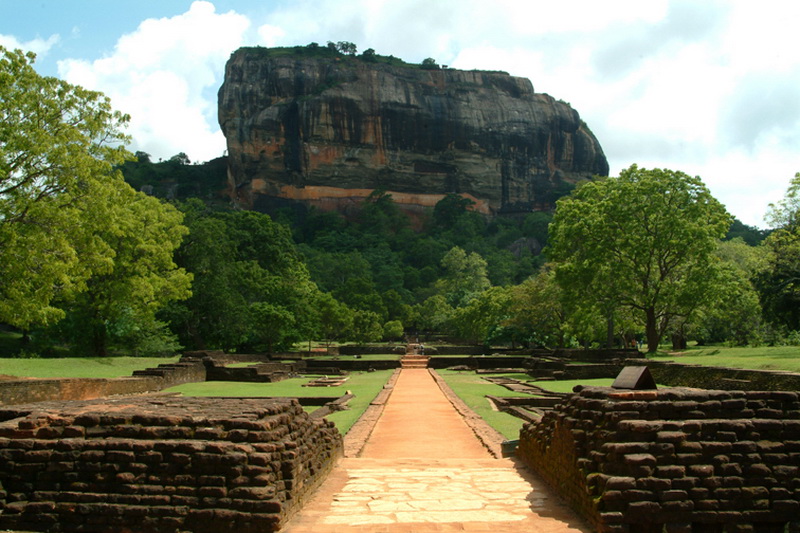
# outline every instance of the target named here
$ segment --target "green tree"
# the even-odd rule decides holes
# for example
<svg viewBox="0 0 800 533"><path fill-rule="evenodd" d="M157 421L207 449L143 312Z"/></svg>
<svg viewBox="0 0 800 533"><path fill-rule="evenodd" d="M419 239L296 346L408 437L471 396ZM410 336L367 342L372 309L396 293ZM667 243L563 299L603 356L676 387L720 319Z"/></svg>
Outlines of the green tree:
<svg viewBox="0 0 800 533"><path fill-rule="evenodd" d="M54 78L41 76L33 68L34 54L0 48L0 321L23 328L57 322L65 312L54 304L54 300L65 301L85 289L87 280L97 273L107 272L113 265L114 250L93 232L106 224L110 201L127 187L116 167L133 156L124 147L129 138L121 131L130 118L113 110L108 99L100 93L86 90Z"/></svg>
<svg viewBox="0 0 800 533"><path fill-rule="evenodd" d="M453 315L454 309L448 303L446 299L443 295L438 294L430 297L416 307L417 324L420 329L431 332L439 332L443 331Z"/></svg>
<svg viewBox="0 0 800 533"><path fill-rule="evenodd" d="M504 287L491 287L470 300L466 305L455 310L450 321L451 327L457 336L471 343L489 345L497 330L502 327L503 322L509 318L509 305L511 298L511 289Z"/></svg>
<svg viewBox="0 0 800 533"><path fill-rule="evenodd" d="M766 230L744 224L744 223L735 218L726 236L726 240L741 239L749 245L752 246L756 246L762 242L769 234L771 230Z"/></svg>
<svg viewBox="0 0 800 533"><path fill-rule="evenodd" d="M456 224L461 216L467 212L475 203L473 200L455 193L449 193L434 206L433 215L433 222L438 226L445 228L453 228Z"/></svg>
<svg viewBox="0 0 800 533"><path fill-rule="evenodd" d="M561 292L551 269L544 269L536 275L531 277L519 285L512 288L509 306L509 315L504 324L516 330L523 341L528 345L554 347L565 347L564 327L566 319L564 310L561 304Z"/></svg>
<svg viewBox="0 0 800 533"><path fill-rule="evenodd" d="M719 292L719 297L712 302L699 308L695 318L685 323L679 322L675 328L685 328L686 335L695 339L700 344L711 342L726 342L738 345L758 344L761 340L762 312L758 294L746 272L734 263L725 260L721 268L722 280L725 285L725 289Z"/></svg>
<svg viewBox="0 0 800 533"><path fill-rule="evenodd" d="M377 59L375 50L372 48L367 48L361 55L361 59L367 62L375 62Z"/></svg>
<svg viewBox="0 0 800 533"><path fill-rule="evenodd" d="M439 69L439 66L434 58L428 58L424 59L421 64L423 69Z"/></svg>
<svg viewBox="0 0 800 533"><path fill-rule="evenodd" d="M246 296L239 289L235 242L229 238L227 225L224 220L209 213L198 199L180 206L185 215L185 222L190 230L176 254L176 262L194 274L192 297L183 302L170 304L162 313L163 318L168 321L185 346L197 349L235 347L246 341L248 328Z"/></svg>
<svg viewBox="0 0 800 533"><path fill-rule="evenodd" d="M771 204L765 219L776 229L764 241L764 247L767 251L767 267L756 277L756 285L760 294L765 316L774 325L792 330L800 330L800 172L791 181L784 198L776 204Z"/></svg>
<svg viewBox="0 0 800 533"><path fill-rule="evenodd" d="M527 215L523 221L522 232L525 237L536 239L540 245L545 246L548 238L548 228L553 216L553 214L549 212L537 211Z"/></svg>
<svg viewBox="0 0 800 533"><path fill-rule="evenodd" d="M75 345L87 345L92 356L107 356L109 345L132 339L152 341L154 335L164 335L163 326L155 318L156 312L170 301L184 299L189 296L192 276L173 262L173 255L188 229L181 224L183 216L177 209L127 187L121 190L110 209L111 216L96 230L95 235L109 245L115 253L112 267L103 273L97 273L88 280L86 289L65 305L71 315L71 326L67 331ZM147 330L148 335L143 335L142 328ZM136 345L128 348L138 349Z"/></svg>
<svg viewBox="0 0 800 533"><path fill-rule="evenodd" d="M765 216L765 220L771 227L776 228L788 229L797 226L800 221L800 187L800 172L798 172L791 181L783 199L776 203L769 204L768 212Z"/></svg>
<svg viewBox="0 0 800 533"><path fill-rule="evenodd" d="M784 327L790 330L800 330L800 228L796 225L776 229L764 242L764 247L767 251L767 267L756 279L756 285L761 296L761 300L766 318L774 325Z"/></svg>
<svg viewBox="0 0 800 533"><path fill-rule="evenodd" d="M316 300L315 304L315 308L317 315L318 333L326 343L326 347L329 348L332 342L345 338L352 327L354 317L354 313L344 304L336 300L333 296L328 293L321 293Z"/></svg>
<svg viewBox="0 0 800 533"><path fill-rule="evenodd" d="M335 44L335 49L339 52L346 55L355 55L357 52L357 47L354 43L346 41L340 41Z"/></svg>
<svg viewBox="0 0 800 533"><path fill-rule="evenodd" d="M403 323L398 320L390 320L384 324L383 329L383 337L385 340L396 341L402 339L404 334L404 330Z"/></svg>
<svg viewBox="0 0 800 533"><path fill-rule="evenodd" d="M435 284L438 292L446 298L449 305L459 307L464 305L490 287L487 271L487 262L478 254L473 252L469 254L459 247L453 247L443 258L441 262L444 274Z"/></svg>
<svg viewBox="0 0 800 533"><path fill-rule="evenodd" d="M352 322L346 338L361 343L366 343L380 340L384 334L383 328L380 323L381 318L376 312L361 310L354 310L352 317Z"/></svg>
<svg viewBox="0 0 800 533"><path fill-rule="evenodd" d="M189 237L179 251L178 262L195 276L192 298L171 306L165 315L187 345L199 348L274 350L284 349L295 342L309 338L316 327L316 314L312 306L319 292L308 273L286 227L275 223L266 215L254 212L236 211L213 212L206 209L200 201L194 201L183 206L190 231Z"/></svg>
<svg viewBox="0 0 800 533"><path fill-rule="evenodd" d="M647 170L634 165L620 173L618 178L603 179L584 184L569 197L559 200L549 234L549 257L554 262L556 277L566 301L574 307L594 307L611 321L617 308L631 308L642 315L649 352L655 352L662 337L673 318L689 316L700 305L713 299L722 285L718 259L714 254L718 241L729 228L731 217L700 180L677 171L657 169Z"/></svg>

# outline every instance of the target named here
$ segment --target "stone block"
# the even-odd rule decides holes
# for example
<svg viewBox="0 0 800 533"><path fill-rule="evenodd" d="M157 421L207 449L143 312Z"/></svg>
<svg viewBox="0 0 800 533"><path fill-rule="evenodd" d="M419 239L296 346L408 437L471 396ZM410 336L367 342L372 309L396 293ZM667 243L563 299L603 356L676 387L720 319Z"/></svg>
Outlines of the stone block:
<svg viewBox="0 0 800 533"><path fill-rule="evenodd" d="M657 466L655 476L668 479L674 479L684 477L686 473L686 467L682 465L662 465L664 466Z"/></svg>
<svg viewBox="0 0 800 533"><path fill-rule="evenodd" d="M636 488L637 484L636 479L632 477L609 477L606 486L606 490L627 490Z"/></svg>

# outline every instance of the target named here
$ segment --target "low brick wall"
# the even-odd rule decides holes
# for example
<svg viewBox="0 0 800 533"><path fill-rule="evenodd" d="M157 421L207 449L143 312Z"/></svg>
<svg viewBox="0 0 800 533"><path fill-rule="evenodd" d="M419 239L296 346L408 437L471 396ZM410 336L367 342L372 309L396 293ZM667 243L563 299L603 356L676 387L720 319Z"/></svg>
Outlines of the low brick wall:
<svg viewBox="0 0 800 533"><path fill-rule="evenodd" d="M782 371L737 369L720 367L713 367L647 360L632 360L625 363L632 366L648 366L656 382L676 386L693 387L726 390L800 390L800 374Z"/></svg>
<svg viewBox="0 0 800 533"><path fill-rule="evenodd" d="M451 357L442 357L432 356L429 361L429 368L442 369L457 366L466 366L473 369L512 368L521 368L531 366L535 361L529 356L482 356Z"/></svg>
<svg viewBox="0 0 800 533"><path fill-rule="evenodd" d="M262 363L255 363L251 366L245 367L228 367L218 365L216 361L210 360L206 360L207 381L263 382L273 382L280 381L300 372L306 368L305 362L285 363L274 362Z"/></svg>
<svg viewBox="0 0 800 533"><path fill-rule="evenodd" d="M349 345L339 346L338 349L337 354L345 356L373 354L396 354L401 355L406 353L406 346L403 344L399 344L394 346L379 346L357 345Z"/></svg>
<svg viewBox="0 0 800 533"><path fill-rule="evenodd" d="M250 354L228 353L221 350L199 350L197 351L190 351L184 352L181 358L181 362L200 360L209 358L218 364L223 365L239 363L253 363L270 362L272 358L267 354Z"/></svg>
<svg viewBox="0 0 800 533"><path fill-rule="evenodd" d="M625 365L617 364L610 364L565 364L562 370L563 374L561 379L572 380L607 378L616 378ZM644 365L636 365L639 366L646 366Z"/></svg>
<svg viewBox="0 0 800 533"><path fill-rule="evenodd" d="M313 371L321 369L333 368L337 368L344 371L357 371L382 370L400 368L400 360L380 360L374 361L350 358L339 358L335 359L329 358L310 359L305 361L307 370Z"/></svg>
<svg viewBox="0 0 800 533"><path fill-rule="evenodd" d="M703 391L677 388L654 391L620 391L608 388L586 388L568 399L538 423L524 425L516 455L541 476L598 531L714 531L785 531L800 531L800 400L796 392Z"/></svg>
<svg viewBox="0 0 800 533"><path fill-rule="evenodd" d="M607 362L613 360L639 357L642 354L636 349L612 349L602 348L600 349L557 349L552 351L552 355L556 357L577 361L592 362Z"/></svg>
<svg viewBox="0 0 800 533"><path fill-rule="evenodd" d="M174 531L251 533L277 531L299 507L312 489L325 477L342 450L342 438L331 422L309 418L296 400L227 399L223 398L127 398L115 400L40 404L0 409L0 529L35 531L154 532Z"/></svg>
<svg viewBox="0 0 800 533"><path fill-rule="evenodd" d="M163 364L155 368L135 372L133 377L119 378L64 378L4 380L0 381L0 405L9 405L48 401L86 400L118 395L135 394L158 391L184 383L206 381L206 370L201 361L195 360L172 364Z"/></svg>

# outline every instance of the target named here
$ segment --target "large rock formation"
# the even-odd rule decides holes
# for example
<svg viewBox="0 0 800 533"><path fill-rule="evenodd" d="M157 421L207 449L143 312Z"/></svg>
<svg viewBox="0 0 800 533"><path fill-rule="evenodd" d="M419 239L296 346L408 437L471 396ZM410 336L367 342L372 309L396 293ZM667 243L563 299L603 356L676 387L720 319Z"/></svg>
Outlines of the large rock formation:
<svg viewBox="0 0 800 533"><path fill-rule="evenodd" d="M577 180L608 173L608 163L596 138L568 104L534 92L531 81L498 72L425 69L379 56L373 61L319 49L298 47L293 49L244 48L235 52L227 63L224 83L219 92L219 122L227 140L231 191L235 202L244 207L257 209L283 200L297 200L331 209L346 210L378 188L390 192L397 203L413 211L432 206L447 193L457 192L477 202L475 208L484 213L521 212L547 208Z"/></svg>

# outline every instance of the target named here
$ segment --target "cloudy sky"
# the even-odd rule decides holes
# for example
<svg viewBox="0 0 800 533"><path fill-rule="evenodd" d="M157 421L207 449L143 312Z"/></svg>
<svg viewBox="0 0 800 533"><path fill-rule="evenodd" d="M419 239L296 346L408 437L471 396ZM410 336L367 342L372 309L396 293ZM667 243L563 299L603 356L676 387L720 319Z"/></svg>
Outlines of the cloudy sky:
<svg viewBox="0 0 800 533"><path fill-rule="evenodd" d="M800 21L800 2L789 0L603 0L194 0L0 0L0 45L37 52L36 70L106 93L116 108L131 115L132 150L142 150L162 159L183 151L195 162L221 156L226 147L216 121L216 96L230 52L241 46L283 46L343 40L415 63L429 57L455 68L503 70L530 79L535 89L571 103L600 140L614 175L630 165L669 168L700 176L727 209L747 224L762 226L768 203L779 201L800 165L800 49L796 39Z"/></svg>

